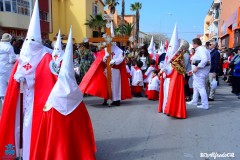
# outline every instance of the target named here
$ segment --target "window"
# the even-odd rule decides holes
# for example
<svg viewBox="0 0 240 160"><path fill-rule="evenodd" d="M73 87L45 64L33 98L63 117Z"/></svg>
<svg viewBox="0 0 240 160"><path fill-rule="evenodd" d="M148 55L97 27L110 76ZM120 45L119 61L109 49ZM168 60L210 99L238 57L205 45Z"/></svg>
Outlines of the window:
<svg viewBox="0 0 240 160"><path fill-rule="evenodd" d="M43 12L43 19L44 21L48 21L48 13L47 12Z"/></svg>
<svg viewBox="0 0 240 160"><path fill-rule="evenodd" d="M30 13L30 5L29 0L17 0L16 4L17 12L19 14L28 15L29 17ZM16 1L16 0L12 0L15 1ZM14 9L13 10L14 12Z"/></svg>
<svg viewBox="0 0 240 160"><path fill-rule="evenodd" d="M17 13L17 4L16 0L12 0L12 12Z"/></svg>
<svg viewBox="0 0 240 160"><path fill-rule="evenodd" d="M10 12L11 12L11 4L10 0L5 0L5 11Z"/></svg>
<svg viewBox="0 0 240 160"><path fill-rule="evenodd" d="M0 11L3 11L3 0L0 0Z"/></svg>
<svg viewBox="0 0 240 160"><path fill-rule="evenodd" d="M99 8L97 4L93 4L92 9L93 14L91 15L96 16L98 13L99 15L99 9L97 8Z"/></svg>

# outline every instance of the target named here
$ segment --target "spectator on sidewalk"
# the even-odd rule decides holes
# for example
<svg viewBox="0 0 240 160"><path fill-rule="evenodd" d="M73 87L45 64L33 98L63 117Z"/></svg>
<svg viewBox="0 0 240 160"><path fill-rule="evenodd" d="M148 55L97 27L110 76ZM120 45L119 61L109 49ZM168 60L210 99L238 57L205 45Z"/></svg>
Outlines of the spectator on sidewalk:
<svg viewBox="0 0 240 160"><path fill-rule="evenodd" d="M240 83L239 79L238 75L239 77L238 68L239 70L240 55L240 48L239 46L237 53L233 58L230 64L231 67L232 65L233 71L232 86L232 93L233 93L239 96L240 91L239 88L239 83Z"/></svg>
<svg viewBox="0 0 240 160"><path fill-rule="evenodd" d="M3 104L3 102L5 95L9 80L10 75L14 64L17 59L17 56L15 55L13 47L10 42L11 40L11 35L7 33L4 33L0 42L0 100L1 100Z"/></svg>
<svg viewBox="0 0 240 160"><path fill-rule="evenodd" d="M196 52L192 58L191 57L192 63L192 73L191 73L193 76L193 97L191 101L186 104L197 105L198 100L199 96L200 93L201 99L201 103L203 103L199 106L196 106L199 108L206 109L210 108L208 106L208 99L206 90L205 85L207 75L208 76L210 69L210 68L208 65L208 64L210 60L210 55L206 48L203 46L201 40L198 38L196 38L192 40L193 44L194 49L195 47Z"/></svg>
<svg viewBox="0 0 240 160"><path fill-rule="evenodd" d="M210 101L214 101L215 88L214 90L211 86L211 83L215 80L216 80L219 69L220 54L217 48L217 42L212 41L209 45L209 49L212 51L210 52L211 58L211 64L209 76L209 89L210 91L208 100Z"/></svg>
<svg viewBox="0 0 240 160"><path fill-rule="evenodd" d="M234 69L234 74L233 74L235 82L234 80L235 85L234 83L235 89L236 94L240 100L240 60L236 65Z"/></svg>
<svg viewBox="0 0 240 160"><path fill-rule="evenodd" d="M226 50L223 50L222 57L222 63L223 77L224 75L223 79L226 83L227 80L227 72L229 63L228 58L228 56Z"/></svg>

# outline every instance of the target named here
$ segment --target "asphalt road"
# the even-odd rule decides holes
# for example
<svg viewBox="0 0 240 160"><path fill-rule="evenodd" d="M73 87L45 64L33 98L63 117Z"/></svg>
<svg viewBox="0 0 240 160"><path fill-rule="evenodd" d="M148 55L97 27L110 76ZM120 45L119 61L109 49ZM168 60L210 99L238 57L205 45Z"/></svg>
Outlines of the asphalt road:
<svg viewBox="0 0 240 160"><path fill-rule="evenodd" d="M235 158L233 159L240 160L240 100L230 92L230 87L225 84L221 84L218 88L214 102L210 102L210 110L205 110L199 109L193 106L187 106L187 119L177 119L169 117L161 113L157 113L157 102L149 101L145 98L134 98L131 100L123 101L121 106L109 108L101 105L102 99L94 97L84 97L84 101L91 117L94 129L97 146L97 152L96 154L97 160L206 160L215 158L210 158L199 157L201 153L208 153L203 156L215 156L211 153L225 154L224 157L228 153L234 153ZM217 159L230 159L232 158L216 158Z"/></svg>
<svg viewBox="0 0 240 160"><path fill-rule="evenodd" d="M123 101L121 106L109 108L101 105L102 101L101 99L94 97L84 97L84 101L87 106L89 113L91 117L95 133L95 137L98 150L96 154L97 160L200 160L215 159L206 156L214 156L213 153L221 154L225 157L227 153L234 153L234 159L240 159L240 100L230 92L230 87L225 84L221 84L218 88L214 102L210 102L210 109L208 110L199 109L193 106L187 106L187 119L177 119L169 117L161 113L157 113L157 102L149 101L145 98L134 98L131 100ZM218 159L231 159L229 158L215 158ZM201 152L205 157L200 157Z"/></svg>

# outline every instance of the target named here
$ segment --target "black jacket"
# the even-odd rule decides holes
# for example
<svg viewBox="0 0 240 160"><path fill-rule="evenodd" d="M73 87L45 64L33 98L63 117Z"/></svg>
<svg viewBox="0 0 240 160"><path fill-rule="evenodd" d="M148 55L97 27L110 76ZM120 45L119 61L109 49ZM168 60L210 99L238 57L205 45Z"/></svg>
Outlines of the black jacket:
<svg viewBox="0 0 240 160"><path fill-rule="evenodd" d="M158 66L160 63L161 62L165 60L166 53L162 53L159 57L158 62Z"/></svg>
<svg viewBox="0 0 240 160"><path fill-rule="evenodd" d="M215 49L210 52L211 56L211 66L210 73L218 73L219 69L220 69L219 66L220 58L220 54L218 50L216 49Z"/></svg>

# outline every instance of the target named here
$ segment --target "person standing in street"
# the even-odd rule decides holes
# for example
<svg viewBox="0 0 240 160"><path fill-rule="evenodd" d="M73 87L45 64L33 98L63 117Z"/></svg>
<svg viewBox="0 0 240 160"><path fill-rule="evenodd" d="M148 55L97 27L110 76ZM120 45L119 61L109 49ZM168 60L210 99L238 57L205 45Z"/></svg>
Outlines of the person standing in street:
<svg viewBox="0 0 240 160"><path fill-rule="evenodd" d="M5 94L8 84L9 79L13 66L17 59L17 57L14 52L14 50L11 44L10 43L11 39L11 35L7 33L4 33L2 36L2 38L0 44L0 100L2 101L1 103L3 104L3 99L4 101Z"/></svg>
<svg viewBox="0 0 240 160"><path fill-rule="evenodd" d="M210 54L211 56L211 64L209 76L209 89L210 91L208 101L214 101L214 98L215 90L217 90L211 87L211 83L214 81L216 81L216 79L219 69L220 54L217 48L217 42L210 42L209 47L210 51L211 50Z"/></svg>
<svg viewBox="0 0 240 160"><path fill-rule="evenodd" d="M0 159L15 159L20 157L25 160L33 159L34 153L37 146L42 144L36 142L44 106L51 91L57 79L57 78L51 71L49 65L52 57L47 48L43 46L42 42L40 25L38 0L36 0L28 30L19 58L13 67L11 75L9 79L9 83L4 101L0 124ZM10 158L8 154L6 154L6 146L10 146L13 150ZM20 85L22 93L20 94Z"/></svg>
<svg viewBox="0 0 240 160"><path fill-rule="evenodd" d="M200 93L201 99L201 105L197 106L198 108L207 109L209 108L208 103L208 99L205 84L206 86L206 77L208 76L210 69L209 62L210 64L210 54L204 46L202 46L202 43L200 39L198 38L196 38L192 40L193 42L193 47L195 48L195 52L196 51L191 60L192 60L192 72L189 72L189 75L193 74L193 97L191 101L189 102L187 102L187 104L192 105L197 105L198 99Z"/></svg>

